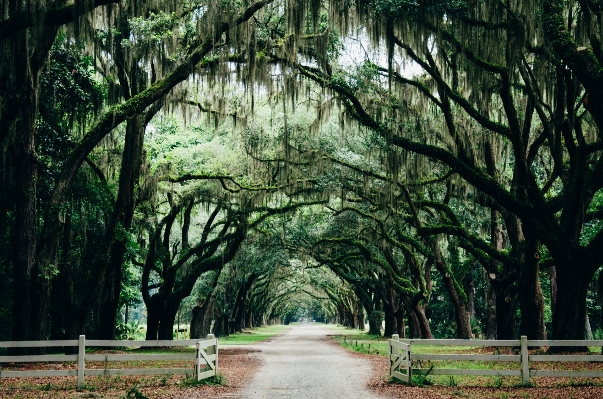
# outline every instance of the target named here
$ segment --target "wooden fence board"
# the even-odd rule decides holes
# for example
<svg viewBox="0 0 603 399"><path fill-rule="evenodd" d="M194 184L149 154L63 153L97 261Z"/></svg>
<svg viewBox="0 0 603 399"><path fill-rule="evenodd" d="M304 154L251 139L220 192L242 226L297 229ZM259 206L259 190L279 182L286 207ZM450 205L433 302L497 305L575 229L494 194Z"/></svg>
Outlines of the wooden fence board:
<svg viewBox="0 0 603 399"><path fill-rule="evenodd" d="M586 370L580 371L558 370L530 370L530 377L561 377L594 378L603 378L603 370L592 370L590 371Z"/></svg>
<svg viewBox="0 0 603 399"><path fill-rule="evenodd" d="M585 346L603 346L603 340L528 340L528 346L533 347L544 346L548 347L553 346L557 347L558 346L572 346L576 347Z"/></svg>
<svg viewBox="0 0 603 399"><path fill-rule="evenodd" d="M506 362L520 362L520 355L496 355L462 354L421 354L413 353L411 358L414 360L421 360L428 361L432 360L439 361L483 361Z"/></svg>
<svg viewBox="0 0 603 399"><path fill-rule="evenodd" d="M603 362L603 355L529 355L529 361L540 362Z"/></svg>
<svg viewBox="0 0 603 399"><path fill-rule="evenodd" d="M79 355L26 355L22 356L0 356L0 363L18 363L41 362L56 362L77 361Z"/></svg>
<svg viewBox="0 0 603 399"><path fill-rule="evenodd" d="M191 346L195 346L198 341L208 341L206 340L198 340L195 339L191 340L160 340L146 341L124 340L119 341L101 340L86 340L86 345L90 347L170 347Z"/></svg>
<svg viewBox="0 0 603 399"><path fill-rule="evenodd" d="M434 369L422 368L413 368L412 371L413 375L415 374L428 375L458 375L481 376L521 376L521 370L506 370L504 369L500 370L478 369L440 369L432 368Z"/></svg>
<svg viewBox="0 0 603 399"><path fill-rule="evenodd" d="M399 379L405 381L407 380L407 375L397 371L392 371L391 376Z"/></svg>
<svg viewBox="0 0 603 399"><path fill-rule="evenodd" d="M134 369L85 369L85 376L102 376L107 375L111 376L120 375L160 375L183 374L188 374L192 376L194 373L194 368L174 368Z"/></svg>
<svg viewBox="0 0 603 399"><path fill-rule="evenodd" d="M497 347L520 347L520 340L479 340L457 339L401 339L400 342L403 343L415 345L423 345L446 346L474 346Z"/></svg>
<svg viewBox="0 0 603 399"><path fill-rule="evenodd" d="M209 371L201 372L199 374L199 379L202 379L214 376L216 375L216 371L214 370L207 370Z"/></svg>
<svg viewBox="0 0 603 399"><path fill-rule="evenodd" d="M0 348L12 348L45 347L75 346L79 345L78 344L78 340L56 340L52 341L0 341Z"/></svg>
<svg viewBox="0 0 603 399"><path fill-rule="evenodd" d="M111 362L120 361L166 361L195 360L195 353L188 353L186 354L105 354L89 354L85 355L85 361L107 361Z"/></svg>
<svg viewBox="0 0 603 399"><path fill-rule="evenodd" d="M77 376L77 369L73 369L69 370L29 370L25 371L17 370L0 370L0 378L8 377L47 377L70 376Z"/></svg>

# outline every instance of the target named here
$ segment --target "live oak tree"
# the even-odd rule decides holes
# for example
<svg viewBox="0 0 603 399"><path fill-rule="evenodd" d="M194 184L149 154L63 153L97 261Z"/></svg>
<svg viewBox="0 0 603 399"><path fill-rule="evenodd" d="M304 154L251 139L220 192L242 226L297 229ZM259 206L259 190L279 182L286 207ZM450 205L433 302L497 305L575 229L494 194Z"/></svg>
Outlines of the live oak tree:
<svg viewBox="0 0 603 399"><path fill-rule="evenodd" d="M88 28L96 23L110 25L113 14L106 5L117 1L90 0L71 3L60 1L44 3L3 1L6 19L2 21L3 69L1 137L3 152L12 156L3 158L3 186L9 188L2 208L3 228L14 242L11 261L15 296L13 300L13 339L44 339L47 331L46 315L49 304L50 282L56 268L60 238L65 225L61 209L65 204L74 179L84 161L102 139L127 118L137 117L181 82L187 79L211 52L224 33L242 24L267 3L262 1L235 9L227 5L207 8L201 16L195 14L194 40L186 42L181 50L182 56L177 64L164 65L162 78L139 90L99 117L72 149L63 161L48 202L43 224L39 226L37 203L36 122L38 114L39 75L60 27L66 25L77 36L90 33ZM190 19L195 9L202 9L204 4L195 2L181 4L153 1L140 4L120 4L115 7L128 11L126 18L145 16L151 11L178 12ZM100 284L114 272L109 266L110 262L96 271ZM92 12L99 7L104 7L101 13ZM123 213L117 208L116 219ZM128 171L136 175L136 167ZM126 202L129 195L122 195ZM14 227L8 228L14 219Z"/></svg>
<svg viewBox="0 0 603 399"><path fill-rule="evenodd" d="M77 335L92 312L95 335L112 338L124 264L146 256L149 281L143 291L156 319L166 320L161 336L170 337L174 311L200 275L185 273L197 258L214 277L224 264L207 266L216 252L233 257L253 221L281 208L265 200L232 202L224 198L262 190L290 195L301 189L320 192L312 201L328 201L335 225L348 213L357 215L351 223L370 225L361 235L342 236L331 230L316 253L343 282L342 287L308 290L320 282L297 284L291 304L260 301L257 292L271 291L273 298L289 298L273 274L247 274L251 285L235 278L237 296L224 301L233 318L241 317L245 306L293 319L296 306L313 306L319 298L327 298L351 325L349 314L360 302L369 316L387 308L388 321L406 296L414 298L407 310L422 312L430 295L422 282L434 266L457 312L457 336L468 337L467 312L470 297L461 283L466 264L480 264L489 285L490 316L489 337L512 337L516 297L520 303L522 332L535 339L545 336L540 270L544 265L557 274L552 338L584 338L588 286L601 264L601 210L603 101L600 91L603 83L601 5L591 0L449 1L445 0L269 1L183 2L94 0L4 1L0 32L0 142L2 146L0 216L2 276L11 274L13 339L41 339L60 334ZM176 185L202 177L221 183L211 196L202 198L157 182L166 176L145 159L145 138L152 115L162 108L167 112L180 112L187 123L200 111L217 126L228 118L242 139L251 165L242 175L206 173L202 166L168 178ZM202 241L184 240L187 215L197 216L202 203L212 204L217 225ZM53 45L85 56L58 69ZM344 145L347 136L364 138L375 150L357 154ZM295 244L296 250L308 255L316 241ZM135 246L148 233L148 247L138 252ZM70 305L70 318L58 311L60 302ZM328 130L336 124L343 133L338 141ZM271 116L254 118L265 103ZM271 142L258 133L268 131L279 137ZM71 289L79 273L87 283ZM156 294L145 290L155 283L163 286ZM420 272L396 270L421 265ZM106 93L101 105L96 84ZM332 249L341 257L331 257L322 249ZM198 245L199 254L184 256ZM305 108L305 119L293 115ZM154 201L172 196L166 205Z"/></svg>
<svg viewBox="0 0 603 399"><path fill-rule="evenodd" d="M504 3L392 2L358 2L356 23L366 29L366 35L376 47L383 38L388 61L374 67L372 72L353 76L333 63L306 65L273 53L273 59L293 68L340 98L348 113L361 124L378 133L391 145L448 166L484 198L484 205L500 213L513 247L521 257L519 288L521 301L523 331L531 337L543 337L542 306L538 276L543 245L557 269L557 298L553 328L554 338L583 338L587 289L592 276L601 265L599 251L602 232L587 243L581 241L585 218L594 195L601 188L599 98L601 71L600 22L594 17L599 7L590 1L578 1L575 7L557 1ZM399 65L410 61L420 68L422 75L415 77L401 74ZM366 81L377 83L382 89L367 89ZM490 156L488 146L494 149L494 160Z"/></svg>

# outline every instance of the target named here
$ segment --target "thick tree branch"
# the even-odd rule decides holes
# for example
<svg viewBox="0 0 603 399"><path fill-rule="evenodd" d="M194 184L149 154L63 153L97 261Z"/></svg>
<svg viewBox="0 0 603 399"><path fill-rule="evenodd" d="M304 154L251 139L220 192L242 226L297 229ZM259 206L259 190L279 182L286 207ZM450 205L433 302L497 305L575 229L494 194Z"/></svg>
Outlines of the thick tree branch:
<svg viewBox="0 0 603 399"><path fill-rule="evenodd" d="M84 7L79 4L72 4L57 8L52 8L44 10L37 14L29 10L20 11L6 20L0 21L0 41L18 33L35 25L58 26L72 22L77 18L91 11L97 7L109 4L117 4L121 0L93 0L92 5ZM83 0L76 0L77 3L84 3ZM85 2L87 4L90 2Z"/></svg>

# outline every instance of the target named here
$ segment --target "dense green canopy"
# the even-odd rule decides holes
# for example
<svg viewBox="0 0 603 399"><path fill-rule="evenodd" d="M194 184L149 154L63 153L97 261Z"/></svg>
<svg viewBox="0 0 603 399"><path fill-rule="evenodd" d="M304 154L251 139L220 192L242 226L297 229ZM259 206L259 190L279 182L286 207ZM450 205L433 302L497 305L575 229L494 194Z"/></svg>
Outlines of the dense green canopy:
<svg viewBox="0 0 603 399"><path fill-rule="evenodd" d="M0 31L0 179L0 339L73 338L82 333L106 339L124 333L132 309L145 309L147 339L172 339L173 326L183 313L195 335L226 334L254 325L305 317L363 328L367 319L371 333L389 335L513 338L520 333L532 338L582 339L601 327L598 275L603 265L603 7L594 0L465 0L222 0L127 1L123 0L2 0Z"/></svg>

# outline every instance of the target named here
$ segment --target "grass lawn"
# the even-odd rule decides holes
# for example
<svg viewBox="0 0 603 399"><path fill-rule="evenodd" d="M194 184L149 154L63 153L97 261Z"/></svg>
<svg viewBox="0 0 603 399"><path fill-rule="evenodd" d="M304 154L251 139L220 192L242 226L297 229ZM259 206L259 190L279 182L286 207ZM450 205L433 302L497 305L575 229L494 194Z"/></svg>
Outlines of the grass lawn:
<svg viewBox="0 0 603 399"><path fill-rule="evenodd" d="M287 332L289 330L297 323L293 323L289 325L274 325L258 327L244 330L243 332L232 334L226 337L219 337L219 345L240 345L258 343L256 342L264 341Z"/></svg>

